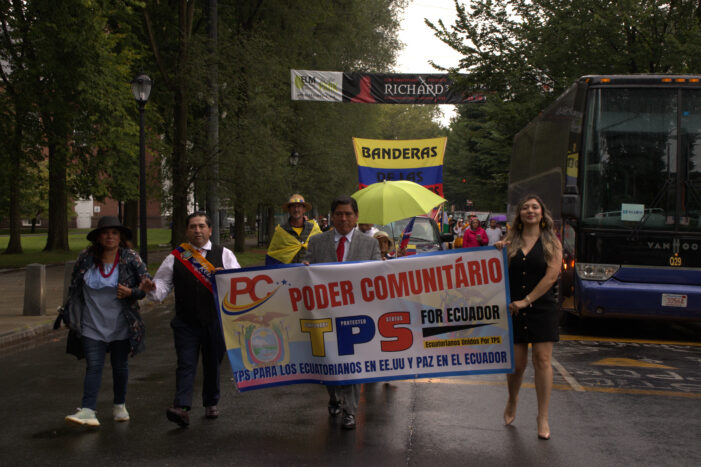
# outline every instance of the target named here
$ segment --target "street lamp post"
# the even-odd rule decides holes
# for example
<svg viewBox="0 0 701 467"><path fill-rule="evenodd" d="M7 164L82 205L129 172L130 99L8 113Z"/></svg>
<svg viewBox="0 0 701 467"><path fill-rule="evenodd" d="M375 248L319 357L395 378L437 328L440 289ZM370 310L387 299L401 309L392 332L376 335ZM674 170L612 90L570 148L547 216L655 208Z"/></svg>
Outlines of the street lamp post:
<svg viewBox="0 0 701 467"><path fill-rule="evenodd" d="M294 171L293 181L293 185L298 184L297 167L300 161L301 156L294 148L289 157L289 162L290 166ZM291 191L296 192L300 190L300 186L291 186Z"/></svg>
<svg viewBox="0 0 701 467"><path fill-rule="evenodd" d="M298 164L300 160L300 155L293 149L289 157L289 162L292 167L296 167Z"/></svg>
<svg viewBox="0 0 701 467"><path fill-rule="evenodd" d="M139 220L139 228L140 234L139 239L140 255L143 261L147 263L147 224L146 201L146 173L145 150L144 108L149 97L152 85L152 81L145 73L141 73L132 80L131 84L132 92L139 106L140 118L140 149L139 170L140 192L139 209L140 213Z"/></svg>

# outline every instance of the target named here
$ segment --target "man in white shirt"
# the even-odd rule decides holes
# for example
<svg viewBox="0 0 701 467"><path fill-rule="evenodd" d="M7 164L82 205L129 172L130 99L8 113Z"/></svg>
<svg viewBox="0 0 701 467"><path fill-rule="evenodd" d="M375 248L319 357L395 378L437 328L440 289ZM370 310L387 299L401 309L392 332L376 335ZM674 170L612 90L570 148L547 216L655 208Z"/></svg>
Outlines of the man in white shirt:
<svg viewBox="0 0 701 467"><path fill-rule="evenodd" d="M183 243L164 259L153 280L143 282L142 287L151 301L162 301L174 288L176 315L171 322L177 355L176 392L173 406L167 409L167 419L183 427L188 426L195 377L200 351L202 355L203 377L202 399L206 418L216 419L219 414L217 407L220 395L220 365L225 352L224 344L210 279L215 270L241 268L233 252L210 241L212 231L210 218L203 212L196 212L188 216L186 235L188 243Z"/></svg>
<svg viewBox="0 0 701 467"><path fill-rule="evenodd" d="M502 236L502 230L497 224L496 220L492 219L491 218L489 227L485 229L488 239L488 245L491 246L495 244L496 242L501 240Z"/></svg>

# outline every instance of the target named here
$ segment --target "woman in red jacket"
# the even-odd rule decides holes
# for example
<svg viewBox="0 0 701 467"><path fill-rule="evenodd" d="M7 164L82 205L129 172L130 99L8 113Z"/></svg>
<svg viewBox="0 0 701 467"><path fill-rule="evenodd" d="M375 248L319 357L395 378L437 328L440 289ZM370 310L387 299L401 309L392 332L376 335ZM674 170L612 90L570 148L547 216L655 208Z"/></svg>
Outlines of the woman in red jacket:
<svg viewBox="0 0 701 467"><path fill-rule="evenodd" d="M471 217L469 228L465 229L463 236L463 242L462 247L465 248L484 246L488 244L488 238L486 233L484 229L480 226L480 220L476 217Z"/></svg>

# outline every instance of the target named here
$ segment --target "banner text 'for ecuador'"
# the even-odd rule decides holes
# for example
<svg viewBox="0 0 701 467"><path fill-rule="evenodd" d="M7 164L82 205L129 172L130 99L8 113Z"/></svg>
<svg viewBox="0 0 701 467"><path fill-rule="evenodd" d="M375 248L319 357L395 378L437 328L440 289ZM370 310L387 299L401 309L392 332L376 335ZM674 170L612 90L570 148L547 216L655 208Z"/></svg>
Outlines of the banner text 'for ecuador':
<svg viewBox="0 0 701 467"><path fill-rule="evenodd" d="M238 389L247 390L277 385L301 383L346 384L363 382L438 376L509 372L513 369L512 338L508 309L507 274L504 267L504 254L489 246L456 252L443 252L384 261L334 263L305 266L301 265L223 271L216 273L216 295L228 354Z"/></svg>

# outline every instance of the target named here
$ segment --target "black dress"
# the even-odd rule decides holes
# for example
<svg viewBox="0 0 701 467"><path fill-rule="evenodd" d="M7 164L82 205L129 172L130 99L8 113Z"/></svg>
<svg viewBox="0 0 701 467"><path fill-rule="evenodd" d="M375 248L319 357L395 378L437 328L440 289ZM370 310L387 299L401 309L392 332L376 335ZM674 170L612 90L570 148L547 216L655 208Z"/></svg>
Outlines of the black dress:
<svg viewBox="0 0 701 467"><path fill-rule="evenodd" d="M559 341L559 314L557 308L557 302L552 287L543 296L532 302L532 306L521 309L517 315L512 315L512 320L514 336L514 343L524 343L555 342ZM510 300L514 301L523 300L535 287L544 276L547 269L547 264L545 260L543 247L540 237L526 256L520 249L509 263Z"/></svg>

